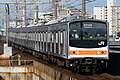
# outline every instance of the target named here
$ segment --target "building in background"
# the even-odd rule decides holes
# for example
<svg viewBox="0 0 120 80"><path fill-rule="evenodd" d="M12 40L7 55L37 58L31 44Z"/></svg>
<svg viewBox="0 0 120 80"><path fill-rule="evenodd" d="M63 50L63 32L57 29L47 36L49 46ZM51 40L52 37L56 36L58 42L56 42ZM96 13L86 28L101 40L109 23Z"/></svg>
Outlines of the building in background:
<svg viewBox="0 0 120 80"><path fill-rule="evenodd" d="M111 7L112 11L112 16L111 20L112 24L111 22L111 26L110 29L111 27L110 31L112 32L112 34L116 36L119 31L120 33L120 6L113 6Z"/></svg>
<svg viewBox="0 0 120 80"><path fill-rule="evenodd" d="M120 6L116 6L116 0L107 0L107 6L95 6L94 9L94 14L96 19L107 20L109 23L109 35L115 35L116 37L118 31L119 33L120 30Z"/></svg>
<svg viewBox="0 0 120 80"><path fill-rule="evenodd" d="M113 31L113 26L114 28L113 24L113 20L112 16L115 16L113 14L114 10L112 10L112 7L116 5L116 0L107 0L107 20L109 23L109 35L114 35L115 33L114 32L116 31ZM117 21L116 19L115 21Z"/></svg>
<svg viewBox="0 0 120 80"><path fill-rule="evenodd" d="M95 6L94 9L93 13L94 13L96 19L105 20L107 21L107 6Z"/></svg>

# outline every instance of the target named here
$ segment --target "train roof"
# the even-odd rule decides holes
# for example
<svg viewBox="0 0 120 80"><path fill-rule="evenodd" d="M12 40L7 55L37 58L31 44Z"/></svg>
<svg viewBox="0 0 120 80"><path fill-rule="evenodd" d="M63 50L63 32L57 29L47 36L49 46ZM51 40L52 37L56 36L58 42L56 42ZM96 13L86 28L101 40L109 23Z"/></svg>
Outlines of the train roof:
<svg viewBox="0 0 120 80"><path fill-rule="evenodd" d="M70 22L82 21L96 21L103 22L107 22L105 20L93 19L79 19L75 20L69 21Z"/></svg>
<svg viewBox="0 0 120 80"><path fill-rule="evenodd" d="M26 27L14 28L9 28L12 29L18 30L22 29L27 30L31 30L37 28L41 27L39 28L45 28L46 27L47 29L48 26L57 25L68 25L66 24L78 21L95 21L104 22L105 24L106 21L95 19L76 19L78 20L73 20L69 21L61 22L51 24L43 25L39 25L30 27Z"/></svg>

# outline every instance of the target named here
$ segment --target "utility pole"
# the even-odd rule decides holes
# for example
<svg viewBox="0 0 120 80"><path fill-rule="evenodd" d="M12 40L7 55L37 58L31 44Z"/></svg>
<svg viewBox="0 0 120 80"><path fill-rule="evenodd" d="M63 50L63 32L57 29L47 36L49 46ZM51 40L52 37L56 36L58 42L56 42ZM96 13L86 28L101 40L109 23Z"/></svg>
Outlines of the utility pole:
<svg viewBox="0 0 120 80"><path fill-rule="evenodd" d="M82 0L82 15L85 16L86 12L86 0Z"/></svg>
<svg viewBox="0 0 120 80"><path fill-rule="evenodd" d="M23 12L22 10L23 13L22 14L23 26L27 27L26 26L26 0L23 0L24 4L22 8Z"/></svg>
<svg viewBox="0 0 120 80"><path fill-rule="evenodd" d="M36 21L38 24L38 6L36 6Z"/></svg>
<svg viewBox="0 0 120 80"><path fill-rule="evenodd" d="M6 14L6 43L8 47L8 33L9 21L9 4L5 4Z"/></svg>
<svg viewBox="0 0 120 80"><path fill-rule="evenodd" d="M16 28L18 25L17 23L18 19L18 4L17 0L16 1Z"/></svg>
<svg viewBox="0 0 120 80"><path fill-rule="evenodd" d="M58 1L56 0L51 1L53 2L54 14L55 19L57 19L57 13Z"/></svg>

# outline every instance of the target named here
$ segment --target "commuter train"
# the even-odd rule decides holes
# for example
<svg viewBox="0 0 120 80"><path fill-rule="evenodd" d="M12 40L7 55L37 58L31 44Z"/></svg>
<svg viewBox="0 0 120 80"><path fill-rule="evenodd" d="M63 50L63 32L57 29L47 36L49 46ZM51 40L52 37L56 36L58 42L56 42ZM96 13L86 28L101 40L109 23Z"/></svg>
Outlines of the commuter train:
<svg viewBox="0 0 120 80"><path fill-rule="evenodd" d="M107 67L107 62L109 58L109 54L108 47L109 43L108 38L108 23L104 21L93 19L80 19L82 20L77 20L62 22L55 23L47 25L36 26L28 27L14 28L10 28L8 29L9 33L9 45L16 47L19 47L19 49L25 50L35 56L39 58L43 58L45 60L55 63L61 63L58 65L63 66L74 71L85 72L90 72L94 73L97 70Z"/></svg>

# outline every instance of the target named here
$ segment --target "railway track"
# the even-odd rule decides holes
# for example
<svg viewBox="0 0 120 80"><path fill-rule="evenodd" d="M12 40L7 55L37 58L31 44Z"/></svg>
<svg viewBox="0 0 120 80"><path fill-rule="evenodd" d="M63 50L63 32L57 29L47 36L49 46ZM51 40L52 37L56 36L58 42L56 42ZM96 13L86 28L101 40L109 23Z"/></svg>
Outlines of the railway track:
<svg viewBox="0 0 120 80"><path fill-rule="evenodd" d="M95 74L92 76L88 75L84 75L76 73L71 73L73 72L64 68L62 68L58 66L57 66L54 64L48 64L48 62L44 61L41 59L37 58L34 56L32 56L32 55L21 51L15 48L13 48L13 59L18 59L16 57L19 55L22 61L23 60L34 60L47 66L52 68L53 69L58 71L62 73L61 75L60 74L61 78L58 80L64 80L64 77L62 77L63 76L65 75L64 74L69 76L71 77L67 80L120 80L120 76L114 76L107 73ZM0 54L4 53L2 52L3 46L4 41L1 41L0 39L0 47L1 51L0 49ZM57 80L57 79L58 78L54 79Z"/></svg>

